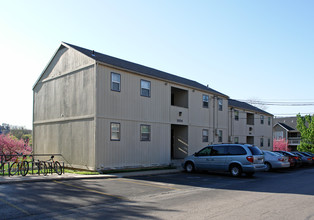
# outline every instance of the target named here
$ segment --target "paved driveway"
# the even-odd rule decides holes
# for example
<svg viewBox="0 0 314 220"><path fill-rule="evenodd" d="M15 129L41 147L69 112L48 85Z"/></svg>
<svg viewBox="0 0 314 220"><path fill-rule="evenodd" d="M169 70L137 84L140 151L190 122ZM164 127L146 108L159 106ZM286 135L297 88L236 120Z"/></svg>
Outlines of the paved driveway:
<svg viewBox="0 0 314 220"><path fill-rule="evenodd" d="M238 178L231 177L227 174L213 174L201 173L191 174L183 173L141 176L128 178L77 180L8 184L0 185L0 219L127 219L314 219L314 168L304 168L296 170L266 173L257 173L255 177L251 178L244 177Z"/></svg>

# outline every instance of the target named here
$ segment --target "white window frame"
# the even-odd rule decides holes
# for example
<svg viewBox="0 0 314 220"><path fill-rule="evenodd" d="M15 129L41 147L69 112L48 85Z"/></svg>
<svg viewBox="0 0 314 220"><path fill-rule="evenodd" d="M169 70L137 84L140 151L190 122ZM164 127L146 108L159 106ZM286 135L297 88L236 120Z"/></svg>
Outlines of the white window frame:
<svg viewBox="0 0 314 220"><path fill-rule="evenodd" d="M141 124L140 127L140 140L143 141L151 141L151 125L143 124ZM148 128L148 132L142 130L142 128L143 128L146 127Z"/></svg>
<svg viewBox="0 0 314 220"><path fill-rule="evenodd" d="M151 97L151 82L146 80L141 80L140 85L141 83L141 91L140 89L141 96L146 97ZM149 94L145 94L145 90L146 92Z"/></svg>
<svg viewBox="0 0 314 220"><path fill-rule="evenodd" d="M111 72L111 90L113 91L120 92L121 90L121 75L117 73ZM118 84L118 89L115 89L114 86L116 84ZM116 76L120 79L118 80L116 80L114 76Z"/></svg>
<svg viewBox="0 0 314 220"><path fill-rule="evenodd" d="M218 130L218 142L222 143L223 141L223 131L222 130Z"/></svg>
<svg viewBox="0 0 314 220"><path fill-rule="evenodd" d="M116 122L111 122L110 125L110 140L113 141L120 141L121 137L121 124ZM117 134L116 137L112 135L116 133ZM116 128L113 126L116 126L117 130L113 130Z"/></svg>
<svg viewBox="0 0 314 220"><path fill-rule="evenodd" d="M239 121L239 110L234 110L234 117L235 115L234 119L237 121Z"/></svg>
<svg viewBox="0 0 314 220"><path fill-rule="evenodd" d="M204 94L203 93L202 98L203 108L209 108L209 96Z"/></svg>
<svg viewBox="0 0 314 220"><path fill-rule="evenodd" d="M209 140L209 130L207 129L203 129L202 132L202 142L208 142Z"/></svg>
<svg viewBox="0 0 314 220"><path fill-rule="evenodd" d="M218 109L219 111L223 111L223 100L220 98L216 99L218 100Z"/></svg>
<svg viewBox="0 0 314 220"><path fill-rule="evenodd" d="M237 144L239 143L239 137L234 137L234 143Z"/></svg>

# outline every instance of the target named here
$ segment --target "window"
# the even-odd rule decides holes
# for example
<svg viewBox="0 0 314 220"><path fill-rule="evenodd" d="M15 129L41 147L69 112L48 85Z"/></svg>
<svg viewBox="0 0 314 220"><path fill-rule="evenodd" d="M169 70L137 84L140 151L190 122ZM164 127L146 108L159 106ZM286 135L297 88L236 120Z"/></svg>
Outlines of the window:
<svg viewBox="0 0 314 220"><path fill-rule="evenodd" d="M111 89L112 91L116 91L120 92L121 76L120 74L114 73L112 71L111 76Z"/></svg>
<svg viewBox="0 0 314 220"><path fill-rule="evenodd" d="M208 142L208 135L209 137L208 133L208 129L203 129L202 134L202 141L204 142Z"/></svg>
<svg viewBox="0 0 314 220"><path fill-rule="evenodd" d="M239 119L239 111L237 110L234 111L235 119L237 122Z"/></svg>
<svg viewBox="0 0 314 220"><path fill-rule="evenodd" d="M271 125L271 117L268 117L268 125Z"/></svg>
<svg viewBox="0 0 314 220"><path fill-rule="evenodd" d="M151 126L149 125L140 125L140 129L141 141L150 141L151 137L150 138L151 134Z"/></svg>
<svg viewBox="0 0 314 220"><path fill-rule="evenodd" d="M218 98L218 109L219 111L223 111L223 100L220 98Z"/></svg>
<svg viewBox="0 0 314 220"><path fill-rule="evenodd" d="M264 145L264 138L261 138L260 141L260 147L263 147Z"/></svg>
<svg viewBox="0 0 314 220"><path fill-rule="evenodd" d="M263 124L264 124L264 116L262 114L260 117L260 123Z"/></svg>
<svg viewBox="0 0 314 220"><path fill-rule="evenodd" d="M239 143L239 137L234 137L234 143L237 144Z"/></svg>
<svg viewBox="0 0 314 220"><path fill-rule="evenodd" d="M142 80L141 81L141 96L150 97L151 93L150 95L151 83L150 81Z"/></svg>
<svg viewBox="0 0 314 220"><path fill-rule="evenodd" d="M197 153L197 156L210 156L211 150L211 148L207 147L201 150Z"/></svg>
<svg viewBox="0 0 314 220"><path fill-rule="evenodd" d="M248 147L252 154L253 155L263 155L263 153L258 147L254 146L250 146Z"/></svg>
<svg viewBox="0 0 314 220"><path fill-rule="evenodd" d="M231 155L246 155L247 153L245 149L243 147L239 146L230 145L228 148L228 154Z"/></svg>
<svg viewBox="0 0 314 220"><path fill-rule="evenodd" d="M110 129L111 135L110 133L111 139L110 137L111 141L119 141L120 139L120 123L111 123L111 131Z"/></svg>
<svg viewBox="0 0 314 220"><path fill-rule="evenodd" d="M222 138L223 132L224 131L220 130L218 132L218 142L222 142Z"/></svg>
<svg viewBox="0 0 314 220"><path fill-rule="evenodd" d="M268 147L270 147L271 141L269 137L268 140Z"/></svg>
<svg viewBox="0 0 314 220"><path fill-rule="evenodd" d="M203 108L208 108L209 106L209 96L207 95L203 95Z"/></svg>
<svg viewBox="0 0 314 220"><path fill-rule="evenodd" d="M211 152L211 156L219 156L226 155L227 147L228 146L221 146L217 145L219 146L213 146Z"/></svg>
<svg viewBox="0 0 314 220"><path fill-rule="evenodd" d="M274 133L274 139L279 140L284 138L284 136L283 131L277 131L275 132Z"/></svg>

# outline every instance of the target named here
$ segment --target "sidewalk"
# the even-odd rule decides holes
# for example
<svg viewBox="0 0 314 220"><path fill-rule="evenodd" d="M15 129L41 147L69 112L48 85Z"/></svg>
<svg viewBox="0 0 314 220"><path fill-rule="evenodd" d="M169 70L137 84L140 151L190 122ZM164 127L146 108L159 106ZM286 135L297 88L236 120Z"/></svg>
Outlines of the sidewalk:
<svg viewBox="0 0 314 220"><path fill-rule="evenodd" d="M66 180L87 179L97 179L118 178L124 178L138 176L152 175L167 174L173 173L182 172L182 168L179 167L175 169L153 170L149 170L132 172L114 173L110 174L88 175L76 174L70 173L66 173L61 175L55 174L49 174L46 176L42 175L10 176L0 176L0 185L3 184L21 183L32 182L40 182L58 180Z"/></svg>

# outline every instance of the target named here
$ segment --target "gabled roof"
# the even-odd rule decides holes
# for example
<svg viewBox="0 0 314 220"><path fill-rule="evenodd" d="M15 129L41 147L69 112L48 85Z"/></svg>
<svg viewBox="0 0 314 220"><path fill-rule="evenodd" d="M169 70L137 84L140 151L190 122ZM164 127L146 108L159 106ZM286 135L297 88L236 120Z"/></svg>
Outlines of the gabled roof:
<svg viewBox="0 0 314 220"><path fill-rule="evenodd" d="M276 125L278 124L279 125L285 129L285 130L290 131L294 131L295 129L283 123L278 122Z"/></svg>
<svg viewBox="0 0 314 220"><path fill-rule="evenodd" d="M229 106L243 109L252 111L257 112L264 114L266 114L272 116L273 116L273 115L263 110L256 107L245 102L238 101L233 99L228 99L228 104Z"/></svg>
<svg viewBox="0 0 314 220"><path fill-rule="evenodd" d="M62 45L72 48L97 61L101 63L107 64L127 70L135 72L139 74L145 75L156 78L174 82L191 87L198 89L203 90L223 96L228 97L228 96L215 90L210 88L195 81L191 80L171 74L155 69L138 64L110 56L91 50L76 46L68 43L62 42Z"/></svg>

